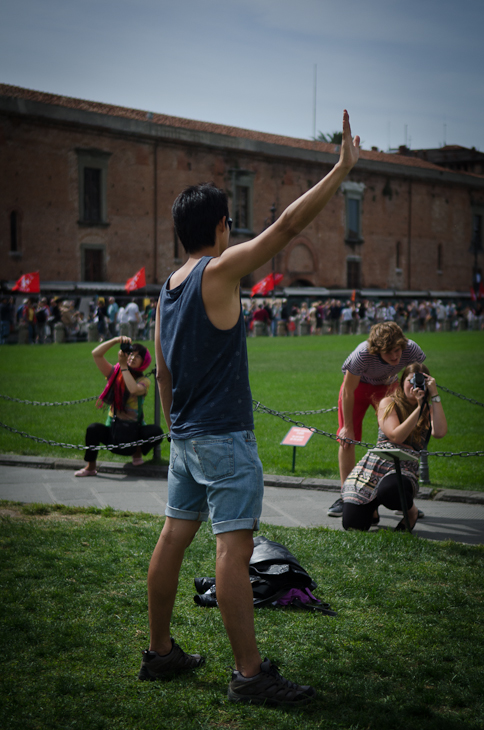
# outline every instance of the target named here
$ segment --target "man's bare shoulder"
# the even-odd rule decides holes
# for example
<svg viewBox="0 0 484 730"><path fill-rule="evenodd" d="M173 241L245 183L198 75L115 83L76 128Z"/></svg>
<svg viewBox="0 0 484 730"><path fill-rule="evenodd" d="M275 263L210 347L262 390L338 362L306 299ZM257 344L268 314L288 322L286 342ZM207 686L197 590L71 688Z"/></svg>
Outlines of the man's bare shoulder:
<svg viewBox="0 0 484 730"><path fill-rule="evenodd" d="M220 263L220 257L215 257L207 264L202 279L202 298L208 318L217 328L225 330L230 329L237 323L240 315L240 288L239 281L235 282Z"/></svg>

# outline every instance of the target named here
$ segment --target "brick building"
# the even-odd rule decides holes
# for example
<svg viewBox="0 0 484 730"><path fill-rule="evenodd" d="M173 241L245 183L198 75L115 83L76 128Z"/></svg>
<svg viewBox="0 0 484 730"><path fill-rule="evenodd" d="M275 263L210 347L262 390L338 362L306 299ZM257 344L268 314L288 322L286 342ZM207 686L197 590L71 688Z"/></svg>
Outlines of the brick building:
<svg viewBox="0 0 484 730"><path fill-rule="evenodd" d="M263 230L284 208L325 174L338 159L338 148L332 144L284 137L48 94L0 84L0 250L3 281L13 282L26 272L40 270L41 282L109 282L122 284L144 265L148 284L159 286L183 259L183 250L174 233L170 208L176 195L189 184L210 180L227 191L234 223L232 243L245 241ZM359 163L320 216L278 256L273 267L284 274L283 285L311 285L320 287L410 290L469 291L473 270L483 262L480 250L484 216L484 176L446 169L417 157L362 151ZM246 287L271 271L271 262L245 282Z"/></svg>

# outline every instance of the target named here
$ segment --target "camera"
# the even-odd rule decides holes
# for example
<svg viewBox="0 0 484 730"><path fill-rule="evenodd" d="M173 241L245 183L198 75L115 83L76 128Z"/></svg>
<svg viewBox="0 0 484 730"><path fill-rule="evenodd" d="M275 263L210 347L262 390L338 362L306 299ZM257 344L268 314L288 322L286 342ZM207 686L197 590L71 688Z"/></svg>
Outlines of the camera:
<svg viewBox="0 0 484 730"><path fill-rule="evenodd" d="M133 348L130 342L124 342L120 344L120 348L123 353L128 354L132 353L133 352Z"/></svg>
<svg viewBox="0 0 484 730"><path fill-rule="evenodd" d="M416 372L411 379L410 382L414 388L426 391L426 380L424 374L421 372Z"/></svg>

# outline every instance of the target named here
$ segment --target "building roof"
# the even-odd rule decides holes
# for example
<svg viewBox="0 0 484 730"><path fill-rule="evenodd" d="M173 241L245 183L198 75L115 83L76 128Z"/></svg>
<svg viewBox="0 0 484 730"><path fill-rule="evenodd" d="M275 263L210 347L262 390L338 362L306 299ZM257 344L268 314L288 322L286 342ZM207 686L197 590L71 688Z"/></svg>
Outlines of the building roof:
<svg viewBox="0 0 484 730"><path fill-rule="evenodd" d="M0 83L0 97L15 99L101 115L109 117L145 122L167 128L212 134L284 147L334 155L339 154L339 146L334 144L273 134L242 128L201 121L92 101L32 90L21 87ZM423 171L442 173L442 168L426 160L417 157L398 155L372 150L361 149L360 159L369 163L368 168L379 164L411 168L419 168ZM460 174L446 169L446 175Z"/></svg>

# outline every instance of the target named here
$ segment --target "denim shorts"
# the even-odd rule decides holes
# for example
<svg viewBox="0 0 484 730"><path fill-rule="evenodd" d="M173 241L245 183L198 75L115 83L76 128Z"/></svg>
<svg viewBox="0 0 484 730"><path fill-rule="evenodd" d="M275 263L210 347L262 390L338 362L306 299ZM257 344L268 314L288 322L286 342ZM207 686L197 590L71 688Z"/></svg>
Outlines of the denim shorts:
<svg viewBox="0 0 484 730"><path fill-rule="evenodd" d="M166 516L179 519L206 521L210 515L214 534L244 529L257 530L262 509L263 491L263 469L258 455L256 439L252 431L242 431L223 434L207 435L192 439L170 441L170 465L168 475L168 502L165 512Z"/></svg>

